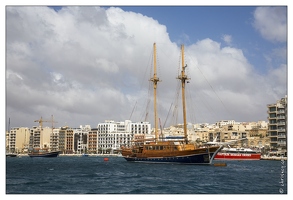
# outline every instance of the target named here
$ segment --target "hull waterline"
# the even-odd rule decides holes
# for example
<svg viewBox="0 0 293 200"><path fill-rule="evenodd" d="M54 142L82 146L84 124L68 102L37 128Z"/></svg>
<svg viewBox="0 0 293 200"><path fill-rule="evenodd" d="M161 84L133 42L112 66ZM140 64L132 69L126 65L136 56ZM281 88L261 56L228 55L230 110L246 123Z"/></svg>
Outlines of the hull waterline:
<svg viewBox="0 0 293 200"><path fill-rule="evenodd" d="M28 154L31 158L40 157L58 157L59 156L59 152L57 152L59 151L55 152L41 153L34 153Z"/></svg>

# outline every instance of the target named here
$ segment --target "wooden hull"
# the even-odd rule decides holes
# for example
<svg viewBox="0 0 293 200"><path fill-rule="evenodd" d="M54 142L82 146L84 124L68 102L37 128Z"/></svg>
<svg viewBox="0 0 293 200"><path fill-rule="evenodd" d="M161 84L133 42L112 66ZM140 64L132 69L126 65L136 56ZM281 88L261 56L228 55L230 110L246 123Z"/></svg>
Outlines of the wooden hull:
<svg viewBox="0 0 293 200"><path fill-rule="evenodd" d="M218 147L214 146L215 147L203 148L198 148L191 150L176 150L172 149L168 150L146 150L144 147L140 147L144 148L141 152L137 151L139 148L137 149L134 148L130 149L126 149L122 150L122 156L128 161L137 162L160 163L171 163L194 164L211 164L216 154L220 149L219 145Z"/></svg>
<svg viewBox="0 0 293 200"><path fill-rule="evenodd" d="M28 154L31 158L36 157L57 157L59 155L59 151L55 151L53 152L38 153L34 153Z"/></svg>
<svg viewBox="0 0 293 200"><path fill-rule="evenodd" d="M151 158L151 157L146 158L130 157L123 157L128 161L139 162L158 163L173 163L192 164L211 164L210 161L209 157L213 157L213 153L210 153L210 155L208 154L200 154L202 155L197 154L185 156L179 156L161 157L156 157Z"/></svg>
<svg viewBox="0 0 293 200"><path fill-rule="evenodd" d="M6 157L17 157L17 154L12 153L8 153L7 155L6 153Z"/></svg>

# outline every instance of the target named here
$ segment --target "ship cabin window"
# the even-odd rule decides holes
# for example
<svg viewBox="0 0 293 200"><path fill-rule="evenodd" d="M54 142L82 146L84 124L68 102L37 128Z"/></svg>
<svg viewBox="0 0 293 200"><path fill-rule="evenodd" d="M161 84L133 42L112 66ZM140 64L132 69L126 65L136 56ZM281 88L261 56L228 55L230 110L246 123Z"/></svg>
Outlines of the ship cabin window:
<svg viewBox="0 0 293 200"><path fill-rule="evenodd" d="M139 147L139 153L142 153L143 149L143 147Z"/></svg>
<svg viewBox="0 0 293 200"><path fill-rule="evenodd" d="M147 151L148 150L152 150L153 149L152 146L146 146Z"/></svg>
<svg viewBox="0 0 293 200"><path fill-rule="evenodd" d="M146 146L146 150L163 150L164 148L164 146Z"/></svg>

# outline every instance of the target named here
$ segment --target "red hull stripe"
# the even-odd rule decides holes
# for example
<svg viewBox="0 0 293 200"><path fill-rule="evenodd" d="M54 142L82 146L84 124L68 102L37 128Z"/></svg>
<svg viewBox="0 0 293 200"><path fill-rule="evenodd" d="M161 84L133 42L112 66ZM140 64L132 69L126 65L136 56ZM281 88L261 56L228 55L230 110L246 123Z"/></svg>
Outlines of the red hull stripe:
<svg viewBox="0 0 293 200"><path fill-rule="evenodd" d="M228 159L235 160L260 160L261 156L261 154L244 154L238 153L240 154L230 153L218 153L215 157L214 159L217 160L223 159L228 160Z"/></svg>

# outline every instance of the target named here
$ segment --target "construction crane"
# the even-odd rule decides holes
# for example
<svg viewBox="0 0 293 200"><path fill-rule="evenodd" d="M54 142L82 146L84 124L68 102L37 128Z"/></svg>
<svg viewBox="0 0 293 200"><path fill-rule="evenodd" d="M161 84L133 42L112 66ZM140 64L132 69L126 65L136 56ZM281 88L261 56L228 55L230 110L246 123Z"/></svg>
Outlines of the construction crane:
<svg viewBox="0 0 293 200"><path fill-rule="evenodd" d="M38 122L40 127L41 127L41 130L43 126L43 122L51 122L52 124L52 130L54 126L54 123L58 123L57 122L53 120L53 116L52 114L52 119L50 120L43 120L42 117L38 120L33 121L36 122Z"/></svg>

